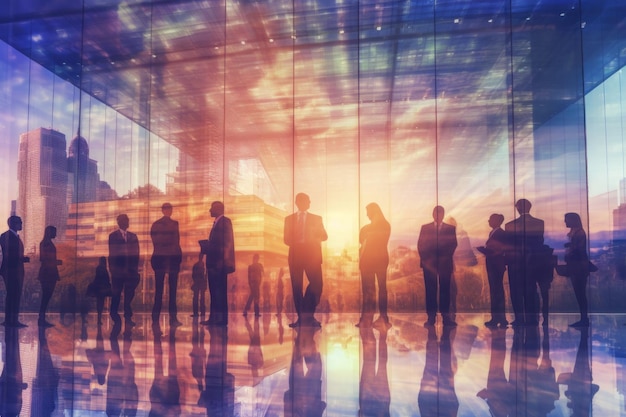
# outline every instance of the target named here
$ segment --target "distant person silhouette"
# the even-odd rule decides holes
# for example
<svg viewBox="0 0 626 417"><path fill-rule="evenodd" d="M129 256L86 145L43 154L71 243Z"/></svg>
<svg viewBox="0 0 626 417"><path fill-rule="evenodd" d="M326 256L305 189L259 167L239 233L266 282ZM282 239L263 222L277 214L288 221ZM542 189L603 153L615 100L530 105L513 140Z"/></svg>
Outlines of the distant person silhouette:
<svg viewBox="0 0 626 417"><path fill-rule="evenodd" d="M105 297L112 297L112 288L109 273L107 269L106 261L106 257L100 257L99 260L98 266L96 267L94 280L89 285L87 289L87 296L96 298L97 322L98 326L102 324L102 315L104 307Z"/></svg>
<svg viewBox="0 0 626 417"><path fill-rule="evenodd" d="M524 325L538 325L538 320L537 316L539 311L538 304L536 262L537 255L543 252L544 232L544 221L530 215L531 203L525 199L519 199L515 206L520 216L504 226L508 241L506 255L507 261L511 301L515 316L513 326Z"/></svg>
<svg viewBox="0 0 626 417"><path fill-rule="evenodd" d="M198 260L192 267L192 284L191 288L193 293L192 306L193 312L192 317L204 317L206 313L205 295L207 288L207 280L205 267L203 261L202 251L199 255Z"/></svg>
<svg viewBox="0 0 626 417"><path fill-rule="evenodd" d="M250 289L250 293L247 300L244 308L243 315L246 316L253 302L254 302L254 313L256 317L260 317L260 288L264 273L263 265L259 261L259 254L254 253L252 262L248 267L248 284Z"/></svg>
<svg viewBox="0 0 626 417"><path fill-rule="evenodd" d="M218 326L228 326L228 285L227 280L228 274L235 271L235 256L234 239L232 223L230 219L224 215L224 204L219 201L214 201L211 205L210 214L215 220L207 241L202 241L203 248L202 253L206 255L206 264L208 279L208 285L210 293L210 314L208 320L202 322L202 324Z"/></svg>
<svg viewBox="0 0 626 417"><path fill-rule="evenodd" d="M47 321L45 317L48 305L57 283L60 279L58 268L62 263L57 257L57 251L52 239L56 238L57 230L55 226L46 226L44 233L44 237L39 246L40 260L41 265L39 271L37 279L40 281L42 290L41 302L39 311L38 326L49 327L54 325Z"/></svg>
<svg viewBox="0 0 626 417"><path fill-rule="evenodd" d="M129 217L125 214L121 214L117 216L117 222L119 229L111 233L108 240L109 252L109 268L111 273L112 287L112 296L110 310L111 318L116 322L120 322L120 317L118 311L122 293L124 294L124 316L127 326L131 327L136 324L131 320L133 314L131 305L135 295L135 291L139 283L140 279L138 269L140 255L137 235L128 231L129 223Z"/></svg>
<svg viewBox="0 0 626 417"><path fill-rule="evenodd" d="M322 385L323 365L321 355L317 347L317 343L314 338L317 328L310 326L302 326L296 334L289 371L289 384L288 389L284 394L284 417L323 417L327 404L322 399Z"/></svg>
<svg viewBox="0 0 626 417"><path fill-rule="evenodd" d="M7 327L28 327L24 324L18 321L24 278L24 264L30 261L29 257L24 256L24 246L18 234L22 229L23 224L21 218L17 216L10 216L7 221L9 230L0 235L0 247L2 251L2 263L0 266L0 273L3 277L6 291L5 308L5 320L3 324Z"/></svg>
<svg viewBox="0 0 626 417"><path fill-rule="evenodd" d="M361 274L361 280L363 297L361 317L356 327L368 327L372 325L372 319L376 309L376 284L378 284L378 307L380 316L376 324L385 327L390 326L387 308L387 270L389 262L388 245L391 229L389 224L377 203L371 203L366 206L366 214L370 220L370 223L362 227L359 234L360 250L359 266Z"/></svg>
<svg viewBox="0 0 626 417"><path fill-rule="evenodd" d="M179 223L171 218L173 211L173 206L169 203L164 203L161 208L163 217L153 223L150 230L150 234L153 245L153 253L151 259L151 265L155 273L155 299L152 311L152 318L153 322L158 321L161 310L164 286L165 275L168 274L169 294L169 321L171 326L178 326L182 324L177 318L177 304L176 306L178 276L182 259L182 252L180 244Z"/></svg>
<svg viewBox="0 0 626 417"><path fill-rule="evenodd" d="M440 340L438 343L435 326L426 326L428 330L428 337L426 343L425 364L418 397L418 406L421 417L457 417L459 403L455 388L454 376L457 368L456 357L452 345L456 331L455 326L444 326Z"/></svg>
<svg viewBox="0 0 626 417"><path fill-rule="evenodd" d="M450 311L451 305L451 295L453 266L453 257L457 244L455 227L443 222L445 211L442 206L436 206L433 210L433 223L424 224L421 228L418 240L417 247L424 276L427 319L425 325L429 326L435 323L438 306L445 326L457 326ZM439 291L439 303L437 301Z"/></svg>
<svg viewBox="0 0 626 417"><path fill-rule="evenodd" d="M589 273L589 258L587 254L587 243L586 234L583 228L580 216L576 213L566 213L564 217L565 226L571 229L567 235L568 241L565 245L565 257L566 267L574 292L579 308L580 316L580 320L569 325L572 327L585 327L589 326L588 305L586 290Z"/></svg>
<svg viewBox="0 0 626 417"><path fill-rule="evenodd" d="M284 273L284 269L281 267L279 271L277 280L276 297L276 305L277 315L281 315L283 310L284 304L284 284L283 279Z"/></svg>
<svg viewBox="0 0 626 417"><path fill-rule="evenodd" d="M284 242L289 248L288 259L294 305L298 318L288 326L297 327L301 325L318 327L322 326L314 317L315 310L320 301L323 287L321 242L326 241L328 237L324 227L322 217L308 212L310 205L310 197L304 193L298 193L295 198L295 203L298 211L286 217L284 224ZM308 285L303 295L303 280L305 272L308 280Z"/></svg>
<svg viewBox="0 0 626 417"><path fill-rule="evenodd" d="M362 356L363 362L359 387L359 416L368 416L377 417L390 415L390 391L387 364L388 359L387 340L387 327L381 328L378 343L371 327L360 327L360 334L362 345Z"/></svg>
<svg viewBox="0 0 626 417"><path fill-rule="evenodd" d="M496 327L498 326L507 327L508 323L505 316L505 297L503 281L504 273L506 269L505 253L506 245L506 232L500 227L505 219L503 215L494 213L489 217L488 224L492 229L484 246L477 247L477 250L485 255L487 275L489 284L491 305L491 319L484 324L488 327Z"/></svg>

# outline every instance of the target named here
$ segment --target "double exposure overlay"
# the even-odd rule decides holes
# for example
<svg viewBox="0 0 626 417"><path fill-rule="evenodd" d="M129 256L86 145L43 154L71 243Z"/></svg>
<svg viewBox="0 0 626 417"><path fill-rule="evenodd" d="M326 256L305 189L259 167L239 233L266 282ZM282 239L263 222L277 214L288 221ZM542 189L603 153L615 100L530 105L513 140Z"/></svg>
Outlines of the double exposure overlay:
<svg viewBox="0 0 626 417"><path fill-rule="evenodd" d="M355 415L434 416L623 415L623 321L626 271L626 4L613 0L5 0L0 9L0 222L20 234L24 271L0 268L0 311L5 311L1 341L0 415L101 415L332 416ZM537 273L538 258L508 259L499 272L488 266L494 228L521 235L528 248L534 222L512 223L524 211L542 221L542 248L547 267ZM139 255L125 248L122 274L113 252L131 241ZM446 226L457 243L442 263ZM532 297L512 281L532 276ZM4 261L10 258L9 231L1 237ZM378 260L369 234L388 255ZM427 239L440 251L429 261ZM298 282L296 270L304 270L304 285ZM496 274L504 290L494 291Z"/></svg>

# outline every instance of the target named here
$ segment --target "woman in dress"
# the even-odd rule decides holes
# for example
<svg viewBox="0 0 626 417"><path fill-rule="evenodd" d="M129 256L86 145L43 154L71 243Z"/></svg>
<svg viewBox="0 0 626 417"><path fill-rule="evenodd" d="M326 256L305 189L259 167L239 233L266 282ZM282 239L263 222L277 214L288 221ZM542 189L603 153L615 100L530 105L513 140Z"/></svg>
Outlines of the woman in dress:
<svg viewBox="0 0 626 417"><path fill-rule="evenodd" d="M567 274L571 281L579 308L580 314L580 320L569 325L572 327L585 327L589 326L588 310L588 305L586 293L587 280L589 275L589 259L587 253L586 233L583 229L580 216L576 213L566 213L564 217L565 226L571 229L567 235L569 241L565 245L565 258Z"/></svg>
<svg viewBox="0 0 626 417"><path fill-rule="evenodd" d="M371 327L376 305L376 282L378 286L378 306L380 317L374 324L386 328L390 327L389 319L387 313L387 290L386 286L387 268L389 263L388 244L390 233L390 225L383 215L382 211L377 203L371 203L366 206L366 213L371 222L360 230L359 240L361 245L359 266L361 273L363 300L361 317L356 327Z"/></svg>
<svg viewBox="0 0 626 417"><path fill-rule="evenodd" d="M46 321L45 316L49 302L52 296L57 283L61 279L57 267L63 263L57 257L56 247L52 241L57 236L57 229L53 226L46 226L44 233L44 237L40 244L39 249L41 266L39 270L38 279L40 281L42 290L41 303L39 313L38 326L49 327L54 325Z"/></svg>
<svg viewBox="0 0 626 417"><path fill-rule="evenodd" d="M97 321L98 325L102 325L102 315L104 307L105 298L112 296L110 276L107 267L106 257L100 257L98 266L96 268L94 281L88 285L87 295L96 298Z"/></svg>

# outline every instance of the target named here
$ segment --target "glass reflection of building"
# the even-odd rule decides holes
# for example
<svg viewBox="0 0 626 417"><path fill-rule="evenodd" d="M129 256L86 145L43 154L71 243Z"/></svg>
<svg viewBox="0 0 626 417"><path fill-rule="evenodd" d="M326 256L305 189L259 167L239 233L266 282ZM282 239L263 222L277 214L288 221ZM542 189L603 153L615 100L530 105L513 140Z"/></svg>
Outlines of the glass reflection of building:
<svg viewBox="0 0 626 417"><path fill-rule="evenodd" d="M40 128L20 135L17 178L19 185L19 190L16 211L22 218L24 225L22 236L26 253L38 253L38 246L44 235L44 228L49 225L55 225L59 237L64 235L67 216L67 184L68 178L66 156L66 141L63 133L50 129Z"/></svg>
<svg viewBox="0 0 626 417"><path fill-rule="evenodd" d="M248 1L47 2L11 0L0 12L0 82L8 93L0 95L1 173L21 183L0 185L2 201L18 200L14 211L26 219L22 235L31 253L40 241L45 223L56 222L70 247L64 278L84 280L98 256L107 256L106 238L120 212L129 213L132 231L139 234L145 262L153 249L147 232L165 199L175 205L173 218L181 222L185 260L180 282L185 283L198 250L197 241L206 237L212 221L207 212L211 200L223 200L235 226L238 269L243 272L251 254L259 251L273 281L287 257L281 231L295 192L308 191L331 236L324 253L325 297L331 313L359 311L358 230L366 221L363 207L372 200L379 203L391 221L390 315L423 310L423 297L415 245L417 225L425 223L434 204L440 202L463 227L472 247L487 234L486 219L491 212L503 213L508 221L517 215L512 207L517 197L531 198L534 213L546 221L546 240L560 255L565 238L564 212L580 212L600 271L590 279L591 308L623 313L624 284L616 278L626 278L626 251L620 248L626 210L617 195L624 196L623 108L626 86L623 78L626 12L621 2L607 0L549 1L526 0L375 2L295 1L291 3ZM280 381L285 361L264 339L277 336L274 317L264 313L262 334L264 365L252 373L246 359L250 338L232 337L220 348L219 335L212 335L203 399L225 404L224 415L237 408L238 388L250 385L268 390L270 375ZM398 414L397 378L407 372L404 363L415 356L439 357L438 369L429 361L424 380L437 379L437 390L465 405L464 369L448 365L475 359L485 337L481 319L474 320L479 329L465 348L462 327L449 338L420 348L420 340L400 349L392 342L406 328L389 331L390 410ZM17 137L37 126L53 126L43 131L72 133L78 119L82 130L69 147L68 189L49 192L67 205L65 209L42 209L37 196L18 195L30 178L24 174ZM486 308L484 261L478 256L478 265L458 265L460 321ZM514 377L523 385L529 374L537 376L537 340L513 338ZM573 369L557 352L573 347L555 320L551 357L559 372ZM568 281L555 278L553 312L568 311L572 297ZM501 349L492 359L500 379L508 354L504 334L491 349ZM143 262L143 306L152 304L151 267ZM118 198L148 184L163 192ZM409 380L411 410L418 413L416 380ZM339 363L323 356L322 392L326 373ZM334 411L333 393L321 392L329 415ZM117 346L113 377L126 360ZM623 393L623 366L619 359L616 384ZM289 346L291 332L280 327L280 343ZM246 279L238 271L232 278L244 292ZM492 395L483 406L502 407ZM309 410L320 412L315 381L315 400ZM612 342L596 338L590 350ZM65 363L82 373L73 358ZM45 213L63 218L38 220ZM66 145L52 151L60 159ZM284 320L290 313L288 292ZM230 343L241 345L226 355ZM184 287L181 302L191 298ZM176 349L186 354L184 341Z"/></svg>

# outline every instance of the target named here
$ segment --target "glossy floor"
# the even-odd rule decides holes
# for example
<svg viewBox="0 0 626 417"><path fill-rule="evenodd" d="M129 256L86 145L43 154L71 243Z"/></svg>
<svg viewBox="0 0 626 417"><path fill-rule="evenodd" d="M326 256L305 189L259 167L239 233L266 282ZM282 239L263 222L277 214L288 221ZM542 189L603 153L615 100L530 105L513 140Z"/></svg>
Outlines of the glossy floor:
<svg viewBox="0 0 626 417"><path fill-rule="evenodd" d="M50 316L55 327L39 330L35 316L21 315L28 327L20 329L0 328L2 355L0 412L4 415L43 416L113 415L196 416L386 416L616 416L626 414L623 401L626 361L626 316L595 315L589 329L578 330L567 327L576 316L553 315L549 326L489 331L484 325L485 315L459 315L457 328L423 327L424 315L393 315L390 328L356 328L357 315L320 315L322 328L289 329L290 317L266 313L257 319L231 314L229 328L206 327L181 314L182 326L171 329L165 316L159 329L152 327L149 316L136 315L137 324L134 328L116 327L108 320L100 327L92 315L86 322Z"/></svg>

